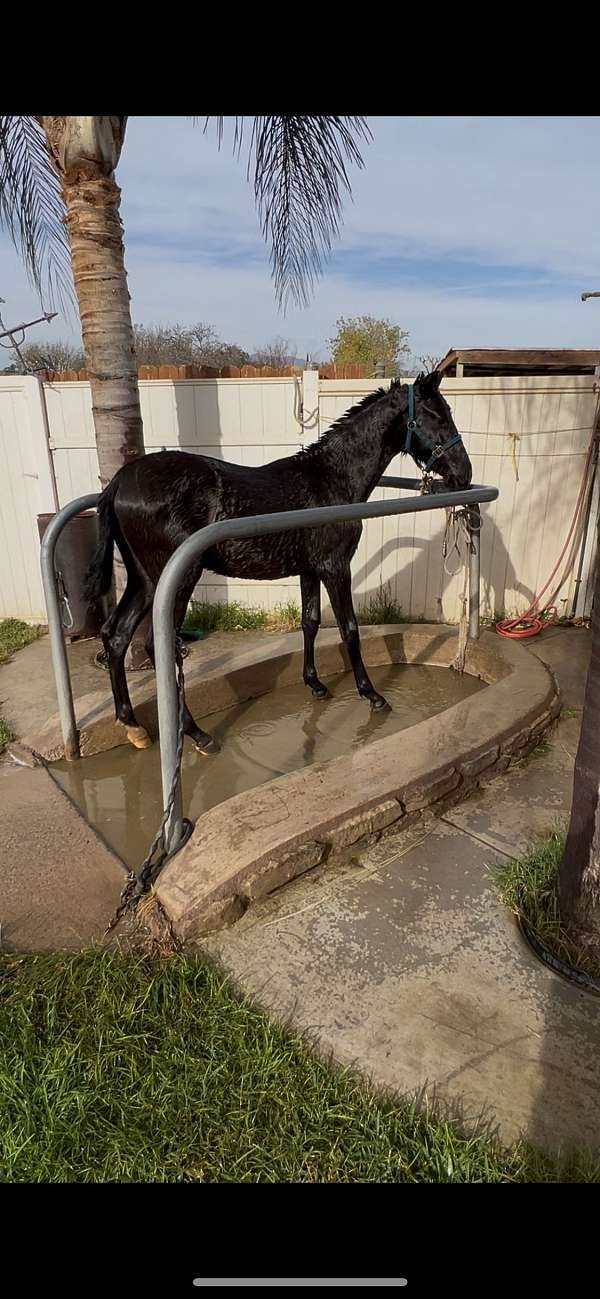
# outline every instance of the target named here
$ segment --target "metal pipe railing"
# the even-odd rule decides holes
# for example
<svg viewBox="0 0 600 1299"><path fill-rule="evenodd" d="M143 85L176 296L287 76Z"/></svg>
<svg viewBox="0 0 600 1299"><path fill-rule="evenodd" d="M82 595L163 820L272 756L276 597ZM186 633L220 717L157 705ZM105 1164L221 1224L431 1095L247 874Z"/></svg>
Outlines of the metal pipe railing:
<svg viewBox="0 0 600 1299"><path fill-rule="evenodd" d="M69 761L79 757L79 742L60 606L55 567L55 550L59 535L66 524L79 513L96 506L99 496L99 492L76 499L60 510L51 521L45 532L41 543L40 560L43 587L48 617L48 628L65 756Z"/></svg>
<svg viewBox="0 0 600 1299"><path fill-rule="evenodd" d="M175 792L172 808L165 830L165 846L168 852L174 852L182 836L183 820L180 775L177 771L178 697L175 661L175 636L174 613L177 594L191 566L209 549L225 541L243 539L335 523L339 523L476 504L495 500L498 495L498 488L473 486L463 491L436 491L426 495L401 499L311 508L219 521L200 529L179 546L164 568L156 589L153 608L154 645L163 796L163 807L166 811L173 787ZM479 634L479 594L470 603L470 622L477 638ZM417 481L383 477L380 486L413 486ZM477 580L479 569L479 546L471 555L470 577Z"/></svg>
<svg viewBox="0 0 600 1299"><path fill-rule="evenodd" d="M210 547L231 539L242 539L339 522L346 522L462 506L475 506L498 498L498 488L474 485L463 491L447 491L443 483L434 482L430 493L409 498L306 509L227 520L209 525L190 536L176 551L166 565L156 589L153 616L156 663L156 681L163 794L163 805L166 809L176 770L178 703L175 663L175 637L174 612L176 595L190 566ZM65 755L70 761L79 757L79 742L55 569L55 547L62 528L77 514L95 506L100 495L96 493L76 499L57 513L46 530L41 545L41 573L48 616L49 634ZM479 533L473 532L469 562L469 637L475 640L479 635ZM166 830L166 843L172 851L182 835L181 783L179 779L170 820ZM385 475L380 481L380 486L418 491L421 480Z"/></svg>

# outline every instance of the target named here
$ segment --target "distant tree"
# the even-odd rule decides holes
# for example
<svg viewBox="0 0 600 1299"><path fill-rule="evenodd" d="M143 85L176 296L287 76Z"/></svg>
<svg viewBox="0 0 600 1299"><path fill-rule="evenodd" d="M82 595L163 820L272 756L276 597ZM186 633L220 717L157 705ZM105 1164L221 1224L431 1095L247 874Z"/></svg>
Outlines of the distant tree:
<svg viewBox="0 0 600 1299"><path fill-rule="evenodd" d="M242 366L249 363L250 357L247 351L237 345L223 342L211 326L201 323L191 326L176 323L171 325L146 326L134 324L134 338L138 365L188 364L209 365L219 368L226 365ZM85 369L85 356L82 348L74 346L66 340L57 339L50 342L32 342L21 346L20 351L25 363L25 368L15 352L8 353L15 373L49 370L58 372Z"/></svg>
<svg viewBox="0 0 600 1299"><path fill-rule="evenodd" d="M10 354L15 373L35 373L41 370L47 370L59 372L70 370L78 371L85 368L85 358L82 346L75 346L67 340L61 339L54 339L50 341L25 343L20 346L19 350L25 364L24 368L17 353L11 352Z"/></svg>
<svg viewBox="0 0 600 1299"><path fill-rule="evenodd" d="M419 355L417 359L422 370L426 373L430 373L436 369L441 359L442 359L440 355L432 354L422 354L424 355Z"/></svg>
<svg viewBox="0 0 600 1299"><path fill-rule="evenodd" d="M331 359L338 364L361 364L367 366L372 373L377 363L384 363L386 375L394 376L399 373L401 357L409 353L408 342L409 333L386 319L378 319L368 315L349 318L339 318L336 323L336 334L328 340L331 351Z"/></svg>
<svg viewBox="0 0 600 1299"><path fill-rule="evenodd" d="M199 364L211 365L219 368L229 365L239 367L249 364L251 360L249 353L237 344L224 342L222 343L216 342L212 348L205 351L205 358Z"/></svg>
<svg viewBox="0 0 600 1299"><path fill-rule="evenodd" d="M236 344L222 342L211 325L200 322L190 327L179 323L147 326L138 324L133 326L135 348L138 365L210 365L219 368L226 365L242 366L250 361L249 354Z"/></svg>
<svg viewBox="0 0 600 1299"><path fill-rule="evenodd" d="M289 341L278 336L260 347L255 349L251 357L252 364L259 366L269 366L275 368L282 368L291 364L291 350Z"/></svg>

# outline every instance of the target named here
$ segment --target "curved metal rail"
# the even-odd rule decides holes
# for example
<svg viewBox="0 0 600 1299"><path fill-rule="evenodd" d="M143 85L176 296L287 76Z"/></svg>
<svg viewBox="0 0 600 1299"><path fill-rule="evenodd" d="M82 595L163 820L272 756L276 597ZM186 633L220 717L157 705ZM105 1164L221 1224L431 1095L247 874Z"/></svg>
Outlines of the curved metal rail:
<svg viewBox="0 0 600 1299"><path fill-rule="evenodd" d="M166 808L176 772L178 701L175 665L175 637L174 614L176 595L190 567L210 548L230 539L243 539L298 529L463 506L473 506L496 500L498 488L475 485L461 491L449 491L437 481L429 494L362 503L312 508L224 520L200 529L179 546L164 568L156 589L153 610L156 678L163 799ZM78 736L54 564L56 542L64 525L79 512L91 508L97 503L98 493L74 500L55 516L45 533L41 548L42 577L48 614L49 632L65 753L70 760L79 756ZM474 532L469 562L469 635L472 640L479 636L479 536ZM170 852L175 850L182 832L181 782L179 778L172 811L166 831L166 844ZM378 485L382 487L419 491L420 480L384 475Z"/></svg>

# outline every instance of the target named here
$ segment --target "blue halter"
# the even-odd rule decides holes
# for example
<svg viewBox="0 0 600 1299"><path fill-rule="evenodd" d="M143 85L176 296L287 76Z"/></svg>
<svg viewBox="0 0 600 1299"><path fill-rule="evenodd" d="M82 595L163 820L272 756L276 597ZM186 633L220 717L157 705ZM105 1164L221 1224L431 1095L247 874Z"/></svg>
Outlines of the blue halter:
<svg viewBox="0 0 600 1299"><path fill-rule="evenodd" d="M407 454L411 452L413 434L416 432L418 422L415 417L414 384L409 384L408 389L408 418L406 430L406 438L404 450ZM423 469L423 473L428 473L439 458L445 454L449 448L463 442L460 433L456 433L443 444L436 444L430 457Z"/></svg>

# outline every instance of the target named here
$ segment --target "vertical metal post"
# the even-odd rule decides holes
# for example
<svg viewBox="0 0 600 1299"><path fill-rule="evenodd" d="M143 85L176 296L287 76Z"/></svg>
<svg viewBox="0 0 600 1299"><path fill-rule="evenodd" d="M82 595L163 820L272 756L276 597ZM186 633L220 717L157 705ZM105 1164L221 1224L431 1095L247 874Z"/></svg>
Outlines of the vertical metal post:
<svg viewBox="0 0 600 1299"><path fill-rule="evenodd" d="M179 703L176 672L176 636L174 622L174 609L178 583L168 581L173 562L180 552L176 552L166 566L157 585L153 608L153 629L163 802L163 807L166 811L174 781L176 786L171 814L165 828L165 845L168 852L173 851L181 838L183 829L183 815L181 781L177 762Z"/></svg>
<svg viewBox="0 0 600 1299"><path fill-rule="evenodd" d="M54 561L56 545L61 532L67 522L81 512L96 505L99 496L95 493L76 499L57 513L46 530L41 545L40 559L42 580L48 619L49 635L65 756L69 760L79 759L79 736L76 723L64 633L61 616Z"/></svg>
<svg viewBox="0 0 600 1299"><path fill-rule="evenodd" d="M471 544L469 548L469 640L478 640L480 635L480 509L478 505L472 507L470 512L476 523L470 534Z"/></svg>

